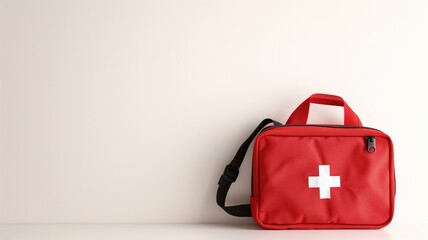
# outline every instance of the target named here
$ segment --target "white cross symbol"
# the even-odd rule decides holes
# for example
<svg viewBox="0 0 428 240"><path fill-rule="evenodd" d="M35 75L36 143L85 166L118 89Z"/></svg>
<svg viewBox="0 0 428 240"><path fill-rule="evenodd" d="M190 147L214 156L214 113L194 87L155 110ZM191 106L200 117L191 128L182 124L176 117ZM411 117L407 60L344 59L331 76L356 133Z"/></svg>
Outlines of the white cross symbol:
<svg viewBox="0 0 428 240"><path fill-rule="evenodd" d="M333 187L340 187L340 176L330 176L330 166L328 165L319 165L319 176L309 176L308 180L309 186L309 188L319 188L320 195L320 199L330 199L330 188Z"/></svg>

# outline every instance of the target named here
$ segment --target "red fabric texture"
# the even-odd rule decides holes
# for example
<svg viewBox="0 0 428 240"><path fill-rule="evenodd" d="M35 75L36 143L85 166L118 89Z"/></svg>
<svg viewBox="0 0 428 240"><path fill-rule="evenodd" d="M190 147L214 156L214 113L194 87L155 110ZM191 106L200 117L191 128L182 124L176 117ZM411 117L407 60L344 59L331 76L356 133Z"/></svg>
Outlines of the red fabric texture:
<svg viewBox="0 0 428 240"><path fill-rule="evenodd" d="M392 219L394 211L395 183L393 145L389 136L378 130L360 127L346 127L323 125L314 126L308 125L298 126L286 125L281 127L271 128L262 132L255 140L253 156L253 183L251 201L251 208L253 217L260 226L270 229L290 229L369 228L380 228L386 226ZM329 95L313 95L298 107L289 120L293 123L300 121L306 123L308 107L310 102L344 106L348 119L345 125L361 126L359 119L340 97ZM320 188L309 188L308 183L309 176L319 176L319 165L328 165L332 176L340 176L340 187L330 187L330 199L320 199ZM376 137L376 151L372 153L367 152L367 142L366 137Z"/></svg>

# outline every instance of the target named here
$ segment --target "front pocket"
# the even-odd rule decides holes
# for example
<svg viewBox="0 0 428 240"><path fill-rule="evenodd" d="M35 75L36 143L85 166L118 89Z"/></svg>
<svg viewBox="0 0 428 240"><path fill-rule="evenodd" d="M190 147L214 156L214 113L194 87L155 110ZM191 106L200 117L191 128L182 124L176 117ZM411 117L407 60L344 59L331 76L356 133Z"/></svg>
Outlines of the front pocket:
<svg viewBox="0 0 428 240"><path fill-rule="evenodd" d="M392 213L390 186L390 147L388 137L376 136L376 151L372 153L367 151L367 135L357 136L289 136L267 135L258 141L258 183L259 202L258 211L265 213L260 216L260 220L267 224L343 224L376 225L382 224L390 220Z"/></svg>

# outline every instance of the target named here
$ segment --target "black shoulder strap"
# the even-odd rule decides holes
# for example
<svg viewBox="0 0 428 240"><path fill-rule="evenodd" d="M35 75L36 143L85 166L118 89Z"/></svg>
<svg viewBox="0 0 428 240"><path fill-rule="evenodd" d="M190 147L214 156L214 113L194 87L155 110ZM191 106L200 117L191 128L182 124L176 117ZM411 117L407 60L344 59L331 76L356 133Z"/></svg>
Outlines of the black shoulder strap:
<svg viewBox="0 0 428 240"><path fill-rule="evenodd" d="M226 167L223 174L221 176L218 183L219 186L217 192L217 204L229 214L234 216L241 217L251 217L251 209L250 204L237 205L233 206L225 206L225 202L228 191L232 183L235 182L239 174L239 169L244 159L246 153L252 141L263 128L268 124L272 123L276 126L282 125L282 124L271 119L264 119L257 127L253 132L244 142L240 147L232 161Z"/></svg>

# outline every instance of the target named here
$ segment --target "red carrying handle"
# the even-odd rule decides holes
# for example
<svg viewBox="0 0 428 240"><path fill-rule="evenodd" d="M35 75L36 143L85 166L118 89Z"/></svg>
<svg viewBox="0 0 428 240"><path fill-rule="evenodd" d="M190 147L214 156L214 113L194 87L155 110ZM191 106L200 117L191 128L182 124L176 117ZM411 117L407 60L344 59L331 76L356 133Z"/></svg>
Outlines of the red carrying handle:
<svg viewBox="0 0 428 240"><path fill-rule="evenodd" d="M359 118L341 97L333 95L323 94L318 93L312 95L296 108L296 109L290 116L286 123L287 124L306 124L307 122L310 107L310 103L329 105L338 106L344 106L344 125L353 126L363 126Z"/></svg>

